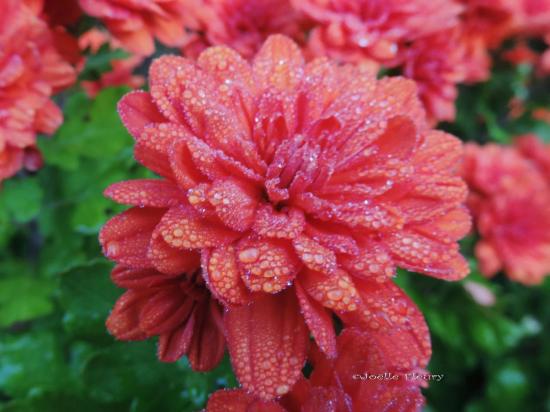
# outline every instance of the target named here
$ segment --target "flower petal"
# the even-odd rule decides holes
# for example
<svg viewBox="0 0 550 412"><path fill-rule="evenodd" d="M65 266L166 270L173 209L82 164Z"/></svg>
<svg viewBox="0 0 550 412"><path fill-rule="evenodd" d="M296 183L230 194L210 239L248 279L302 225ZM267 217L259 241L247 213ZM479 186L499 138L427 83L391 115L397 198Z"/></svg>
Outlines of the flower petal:
<svg viewBox="0 0 550 412"><path fill-rule="evenodd" d="M230 243L239 235L227 229L220 224L203 219L194 210L187 206L179 206L171 209L165 214L160 223L158 229L164 240L171 246L178 249L195 249L207 247L214 247Z"/></svg>
<svg viewBox="0 0 550 412"><path fill-rule="evenodd" d="M202 251L203 261L203 275L208 286L213 295L226 305L231 304L240 305L248 302L250 293L246 288L242 281L235 254L236 252L234 246L222 246L217 248L213 249L211 253L205 250Z"/></svg>
<svg viewBox="0 0 550 412"><path fill-rule="evenodd" d="M185 296L175 283L174 287L164 288L148 298L140 313L140 328L150 336L153 336L169 332L175 329L188 318L194 306L194 300L190 297Z"/></svg>
<svg viewBox="0 0 550 412"><path fill-rule="evenodd" d="M287 290L277 295L265 294L258 294L256 299L251 304L227 309L225 314L224 321L228 346L234 371L243 388L264 400L270 400L287 393L299 378L305 362L308 343L308 330L299 311L299 306L293 290Z"/></svg>
<svg viewBox="0 0 550 412"><path fill-rule="evenodd" d="M404 231L389 233L384 236L384 242L388 247L395 263L399 266L409 270L425 274L430 276L447 280L459 280L465 277L469 272L469 265L460 253L458 246L455 242L446 242L431 239L413 230L402 230Z"/></svg>
<svg viewBox="0 0 550 412"><path fill-rule="evenodd" d="M147 208L132 208L109 220L102 228L99 235L99 240L102 246L104 255L115 262L135 268L149 268L151 265L147 256L147 251L152 233L166 211L165 209Z"/></svg>
<svg viewBox="0 0 550 412"><path fill-rule="evenodd" d="M139 316L144 303L146 302L147 292L130 290L122 295L117 301L114 307L106 321L106 326L109 332L119 340L141 340L146 339L147 335L140 329L139 320Z"/></svg>
<svg viewBox="0 0 550 412"><path fill-rule="evenodd" d="M185 322L178 327L164 334L160 335L158 344L157 353L158 358L163 362L175 362L187 353L189 349L194 330L195 323L196 311L193 311Z"/></svg>
<svg viewBox="0 0 550 412"><path fill-rule="evenodd" d="M167 282L173 278L173 276L164 274L150 268L144 269L133 269L123 266L117 265L111 273L111 279L114 284L122 288L133 289L149 289Z"/></svg>
<svg viewBox="0 0 550 412"><path fill-rule="evenodd" d="M359 327L373 336L376 336L379 341L389 343L390 339L395 339L394 345L400 346L400 348L389 347L388 350L397 350L395 356L386 361L391 363L391 370L405 370L417 367L426 367L431 355L431 344L429 331L423 316L412 300L396 285L391 280L381 283L374 281L356 281L356 286L362 300L357 311L339 314L343 321L347 326Z"/></svg>
<svg viewBox="0 0 550 412"><path fill-rule="evenodd" d="M221 307L212 299L203 302L195 309L197 318L189 350L187 355L191 366L194 371L209 371L219 364L223 357L225 352L225 338L223 332L223 323L221 315Z"/></svg>
<svg viewBox="0 0 550 412"><path fill-rule="evenodd" d="M287 90L292 89L297 86L302 79L305 66L303 56L297 44L285 36L279 35L272 35L266 40L254 59L253 64L253 69L255 78L258 84L261 89L267 89L271 87L281 90Z"/></svg>
<svg viewBox="0 0 550 412"><path fill-rule="evenodd" d="M290 246L286 242L274 239L256 239L248 238L241 241L238 247L237 254L242 278L247 287L252 291L263 291L269 293L277 293L291 285L292 280L294 279L300 268L300 262Z"/></svg>
<svg viewBox="0 0 550 412"><path fill-rule="evenodd" d="M279 212L274 210L272 204L261 204L256 212L254 224L252 229L258 234L266 237L286 239L292 239L299 235L303 230L305 225L305 218L303 213L300 209L292 208Z"/></svg>
<svg viewBox="0 0 550 412"><path fill-rule="evenodd" d="M395 275L395 265L387 249L383 243L375 240L365 238L361 240L359 252L355 255L341 256L338 262L351 274L357 277L375 279L382 282Z"/></svg>
<svg viewBox="0 0 550 412"><path fill-rule="evenodd" d="M302 261L309 269L327 274L333 274L337 268L336 256L334 252L316 242L316 241L305 235L300 235L292 240L293 245L296 252Z"/></svg>
<svg viewBox="0 0 550 412"><path fill-rule="evenodd" d="M180 275L186 273L192 273L200 266L200 259L199 254L193 251L185 251L170 246L163 238L160 232L160 224L152 234L148 250L147 255L152 265L160 272L170 275Z"/></svg>
<svg viewBox="0 0 550 412"><path fill-rule="evenodd" d="M331 315L327 310L318 303L310 298L298 282L295 282L295 287L302 314L308 327L318 346L328 358L335 358L337 354L336 349L336 336Z"/></svg>
<svg viewBox="0 0 550 412"><path fill-rule="evenodd" d="M134 180L124 181L113 184L106 189L104 194L116 202L123 204L142 207L145 206L150 207L167 208L185 202L186 198L184 193L173 183L167 180L153 179L138 179Z"/></svg>
<svg viewBox="0 0 550 412"><path fill-rule="evenodd" d="M143 91L134 91L125 95L119 102L117 107L119 115L123 123L133 137L137 139L141 134L146 126L152 123L161 123L167 120L160 114L160 113L156 106L153 102L150 93Z"/></svg>
<svg viewBox="0 0 550 412"><path fill-rule="evenodd" d="M169 178L173 178L173 173L170 166L169 155L174 144L186 134L185 130L178 126L166 123L152 124L145 127L142 133L136 138L137 140L134 150L134 154L137 161L154 172L162 176Z"/></svg>
<svg viewBox="0 0 550 412"><path fill-rule="evenodd" d="M220 220L227 226L234 230L241 231L247 230L253 223L257 205L260 199L260 194L255 187L242 181L232 178L228 178L223 180L216 180L212 185L208 193L208 199L211 205L213 205Z"/></svg>
<svg viewBox="0 0 550 412"><path fill-rule="evenodd" d="M328 276L325 274L307 269L300 273L299 279L306 292L324 306L331 309L341 311L353 311L357 309L360 299L352 280L346 272L342 270L338 270L334 275Z"/></svg>

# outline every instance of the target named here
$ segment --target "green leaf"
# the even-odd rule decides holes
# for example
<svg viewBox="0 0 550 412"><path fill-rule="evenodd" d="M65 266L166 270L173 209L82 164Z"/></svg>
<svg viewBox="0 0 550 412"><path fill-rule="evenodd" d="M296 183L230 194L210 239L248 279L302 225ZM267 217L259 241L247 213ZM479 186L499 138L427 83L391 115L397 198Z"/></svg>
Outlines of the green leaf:
<svg viewBox="0 0 550 412"><path fill-rule="evenodd" d="M27 178L12 179L5 182L0 193L0 205L8 211L16 222L24 223L29 221L36 217L40 209L43 196L43 192L36 178L26 177Z"/></svg>
<svg viewBox="0 0 550 412"><path fill-rule="evenodd" d="M50 282L46 280L34 278L23 274L19 274L8 278L0 279L0 327L9 326L16 322L27 321L38 317L47 315L53 311L53 304L50 298L55 286L55 282Z"/></svg>
<svg viewBox="0 0 550 412"><path fill-rule="evenodd" d="M54 333L42 332L28 332L18 336L4 336L0 338L0 386L4 392L13 397L26 397L31 395L35 396L50 391L59 391L67 387L69 383L69 371L64 363L63 353Z"/></svg>
<svg viewBox="0 0 550 412"><path fill-rule="evenodd" d="M110 280L109 276L111 265L104 263L98 263L78 268L63 275L60 290L60 303L64 310L63 325L69 334L81 337L101 337L110 339L107 335L104 323L117 298L122 292L114 286Z"/></svg>

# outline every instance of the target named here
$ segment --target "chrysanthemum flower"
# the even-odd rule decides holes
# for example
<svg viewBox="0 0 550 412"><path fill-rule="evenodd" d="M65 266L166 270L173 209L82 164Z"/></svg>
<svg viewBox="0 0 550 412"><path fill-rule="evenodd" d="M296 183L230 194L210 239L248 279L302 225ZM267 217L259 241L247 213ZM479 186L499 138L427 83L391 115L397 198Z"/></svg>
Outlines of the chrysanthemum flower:
<svg viewBox="0 0 550 412"><path fill-rule="evenodd" d="M36 133L52 134L62 122L62 112L50 99L51 95L74 82L75 73L72 67L62 59L55 47L52 34L45 23L29 8L22 2L15 0L7 0L2 3L2 14L0 18L0 181L11 176L24 166L34 169L41 164L38 152L35 147Z"/></svg>
<svg viewBox="0 0 550 412"><path fill-rule="evenodd" d="M517 16L520 10L520 1L500 0L459 0L464 7L461 19L462 36L461 40L462 46L465 50L464 62L466 71L465 76L467 82L477 82L486 80L490 75L491 59L489 51L500 46L501 42L517 28Z"/></svg>
<svg viewBox="0 0 550 412"><path fill-rule="evenodd" d="M362 62L366 59L378 62L391 62L395 59L405 43L453 27L458 23L457 16L461 9L453 0L417 0L405 2L401 0L293 0L294 7L303 12L317 24L310 35L309 48L314 55L322 56L326 55L347 62Z"/></svg>
<svg viewBox="0 0 550 412"><path fill-rule="evenodd" d="M263 402L241 389L220 390L211 395L206 408L206 412L218 412L248 410L257 410L278 412L329 411L350 411L360 412L389 410L408 412L419 411L425 402L420 390L420 386L427 386L427 381L421 378L428 373L420 369L411 371L411 364L401 352L404 349L397 344L389 352L386 344L381 346L375 333L367 333L357 328L347 328L337 337L339 357L333 360L328 359L317 350L311 352L310 360L313 370L308 380L302 377L291 392L278 401Z"/></svg>
<svg viewBox="0 0 550 412"><path fill-rule="evenodd" d="M182 0L143 0L139 1L129 0L79 0L81 8L88 14L101 20L114 37L118 39L128 51L141 55L151 55L155 49L154 40L157 39L162 43L168 46L175 47L181 46L185 39L184 22L183 18L184 9Z"/></svg>
<svg viewBox="0 0 550 412"><path fill-rule="evenodd" d="M192 32L182 50L185 56L195 58L205 49L210 46L221 45L226 45L234 49L243 56L248 58L254 56L269 35L278 33L286 35L299 42L305 42L305 34L306 22L303 16L292 7L289 0L184 0L186 7L186 28Z"/></svg>
<svg viewBox="0 0 550 412"><path fill-rule="evenodd" d="M202 273L212 294L225 305L224 327L234 369L243 387L265 400L287 393L297 380L305 360L309 330L324 353L333 358L337 352L331 310L347 324L369 329L381 329L420 354L415 363L424 368L430 355L429 333L417 308L390 280L397 266L447 280L461 279L469 270L455 242L469 230L469 216L462 206L467 188L457 173L462 151L460 140L429 128L413 82L402 78L378 79L361 69L320 59L305 65L299 47L284 36L270 36L251 64L227 47L212 47L201 54L197 62L171 55L155 60L150 71L150 92L132 92L119 103L120 117L136 140L135 157L163 179L120 182L105 191L115 201L137 207L107 223L100 236L105 255L118 263L138 268L151 263L162 273L181 273L190 255L201 252Z"/></svg>
<svg viewBox="0 0 550 412"><path fill-rule="evenodd" d="M550 234L547 229L550 224L550 191L549 186L543 175L528 158L524 157L514 147L503 147L491 144L481 147L474 145L468 146L464 168L466 178L471 190L469 205L475 220L481 239L476 246L475 252L479 262L481 272L487 276L492 276L503 269L511 279L526 284L540 283L546 275L550 273Z"/></svg>
<svg viewBox="0 0 550 412"><path fill-rule="evenodd" d="M122 266L116 266L112 273L112 280L117 286L128 289L118 300L106 323L110 333L120 340L140 340L159 335L158 350L159 359L166 362L174 362L186 354L192 368L197 371L206 371L215 367L223 357L225 349L225 341L222 328L222 308L211 296L200 273L199 256L194 263L189 260L189 269L180 275L169 275L161 273L152 268L134 269Z"/></svg>
<svg viewBox="0 0 550 412"><path fill-rule="evenodd" d="M458 95L457 84L464 81L466 69L465 58L465 49L462 44L459 30L447 30L415 41L404 53L403 74L407 77L413 79L417 82L420 98L424 104L429 117L432 121L443 120L454 121L456 111L455 102Z"/></svg>

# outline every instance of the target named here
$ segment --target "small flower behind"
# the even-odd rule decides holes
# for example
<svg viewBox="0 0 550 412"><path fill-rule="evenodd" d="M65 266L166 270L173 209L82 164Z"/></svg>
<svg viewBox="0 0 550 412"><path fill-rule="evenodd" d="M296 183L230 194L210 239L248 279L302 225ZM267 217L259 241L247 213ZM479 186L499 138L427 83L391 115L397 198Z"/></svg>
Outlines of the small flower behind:
<svg viewBox="0 0 550 412"><path fill-rule="evenodd" d="M37 170L42 164L41 156L36 146L37 134L53 134L63 121L62 111L51 99L52 95L71 85L76 79L75 70L62 56L56 47L54 34L43 20L38 17L40 9L32 9L24 2L17 0L4 0L2 4L2 13L0 17L0 181L12 176L24 167L30 170Z"/></svg>
<svg viewBox="0 0 550 412"><path fill-rule="evenodd" d="M184 19L185 11L182 0L143 0L139 1L127 0L79 0L79 4L84 12L101 20L115 39L121 42L128 51L143 56L150 56L155 50L155 38L166 46L175 47L181 46L185 40Z"/></svg>
<svg viewBox="0 0 550 412"><path fill-rule="evenodd" d="M458 249L457 241L470 229L470 218L463 205L467 188L458 174L463 147L457 138L429 128L413 82L402 78L377 79L371 72L353 66L342 66L323 58L305 64L298 46L285 36L270 36L250 64L228 47L212 47L203 52L196 61L168 55L153 62L150 72L150 92L131 92L119 102L120 117L136 140L135 159L162 177L112 184L104 193L115 201L134 207L110 220L101 231L100 240L106 257L133 269L153 268L169 276L188 272L192 256L201 255L201 273L211 294L225 307L223 325L233 367L242 387L265 402L288 393L301 375L307 353L310 333L324 355L332 360L339 354L331 316L338 315L346 326L382 334L386 347L401 346L409 369L425 368L431 353L429 333L420 311L392 281L397 266L445 280L459 280L468 274L468 266Z"/></svg>
<svg viewBox="0 0 550 412"><path fill-rule="evenodd" d="M464 174L470 188L470 193L468 203L481 238L476 245L475 253L482 273L490 278L503 269L510 279L529 285L541 283L550 270L550 234L547 229L550 224L550 182L545 175L550 156L544 154L545 146L532 136L519 139L516 147L507 147L490 144L483 146L472 144L467 146L464 168ZM529 155L537 155L532 160Z"/></svg>

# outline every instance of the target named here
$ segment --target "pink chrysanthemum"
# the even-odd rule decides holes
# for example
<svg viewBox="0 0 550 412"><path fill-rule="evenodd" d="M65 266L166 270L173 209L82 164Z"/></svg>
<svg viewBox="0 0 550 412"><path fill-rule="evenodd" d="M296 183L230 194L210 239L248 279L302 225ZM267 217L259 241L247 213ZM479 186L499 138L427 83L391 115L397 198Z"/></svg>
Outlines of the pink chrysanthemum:
<svg viewBox="0 0 550 412"><path fill-rule="evenodd" d="M420 312L391 280L397 266L447 280L461 279L469 271L455 241L469 230L469 215L462 206L467 188L457 172L463 151L459 139L429 128L413 82L399 77L377 80L370 72L320 59L305 64L298 46L284 36L270 36L251 64L227 47L212 47L201 54L197 62L169 55L154 62L150 71L150 92L132 92L119 103L121 118L136 140L135 157L163 178L122 182L107 188L106 195L133 208L108 222L99 236L107 258L134 268L153 266L163 274L183 273L189 257L201 252L202 273L212 294L225 305L224 326L234 369L243 387L265 400L287 393L299 377L305 359L310 331L323 352L332 359L338 353L331 312L340 316L346 325L393 334L400 344L417 354L411 367L425 367L430 355L429 333Z"/></svg>
<svg viewBox="0 0 550 412"><path fill-rule="evenodd" d="M517 17L520 12L520 2L516 0L460 0L464 7L461 17L462 38L461 42L465 52L464 60L465 70L465 81L470 82L477 82L486 80L490 75L491 58L488 51L499 46L504 39L516 29L518 22Z"/></svg>
<svg viewBox="0 0 550 412"><path fill-rule="evenodd" d="M547 229L550 224L550 188L543 175L532 162L515 148L498 146L493 144L481 147L472 144L467 147L464 170L471 192L468 204L475 219L477 229L482 239L477 243L475 252L479 262L481 272L487 276L492 276L503 269L511 279L526 284L539 284L550 271L550 234Z"/></svg>
<svg viewBox="0 0 550 412"><path fill-rule="evenodd" d="M101 20L113 36L123 44L126 49L136 54L147 56L153 53L155 49L154 40L157 39L162 43L168 46L175 47L181 46L185 42L184 17L186 12L182 0L143 0L139 1L129 0L79 0L81 8L88 14Z"/></svg>
<svg viewBox="0 0 550 412"><path fill-rule="evenodd" d="M304 12L316 24L310 36L309 49L315 55L321 56L325 55L347 62L362 62L366 60L389 63L395 60L406 43L431 34L454 27L458 23L457 16L461 9L453 0L418 0L405 2L401 0L304 0L293 0L296 9Z"/></svg>
<svg viewBox="0 0 550 412"><path fill-rule="evenodd" d="M466 66L464 60L465 50L462 43L459 31L455 30L447 30L415 41L404 53L403 75L416 81L418 85L419 96L423 103L431 121L444 120L450 121L454 120L456 111L455 102L458 95L457 84L464 81Z"/></svg>
<svg viewBox="0 0 550 412"><path fill-rule="evenodd" d="M55 47L53 36L45 22L39 19L35 13L20 0L5 0L2 4L2 14L0 18L0 181L13 175L24 166L32 170L41 166L40 156L35 146L37 133L52 134L62 122L62 112L50 99L53 94L75 82L75 71L60 55Z"/></svg>
<svg viewBox="0 0 550 412"><path fill-rule="evenodd" d="M186 7L186 27L192 33L182 50L185 56L195 58L205 49L210 46L221 45L226 45L234 49L243 56L248 58L254 56L269 35L278 33L286 35L301 43L305 41L305 33L306 23L304 17L292 7L289 0L184 0Z"/></svg>

